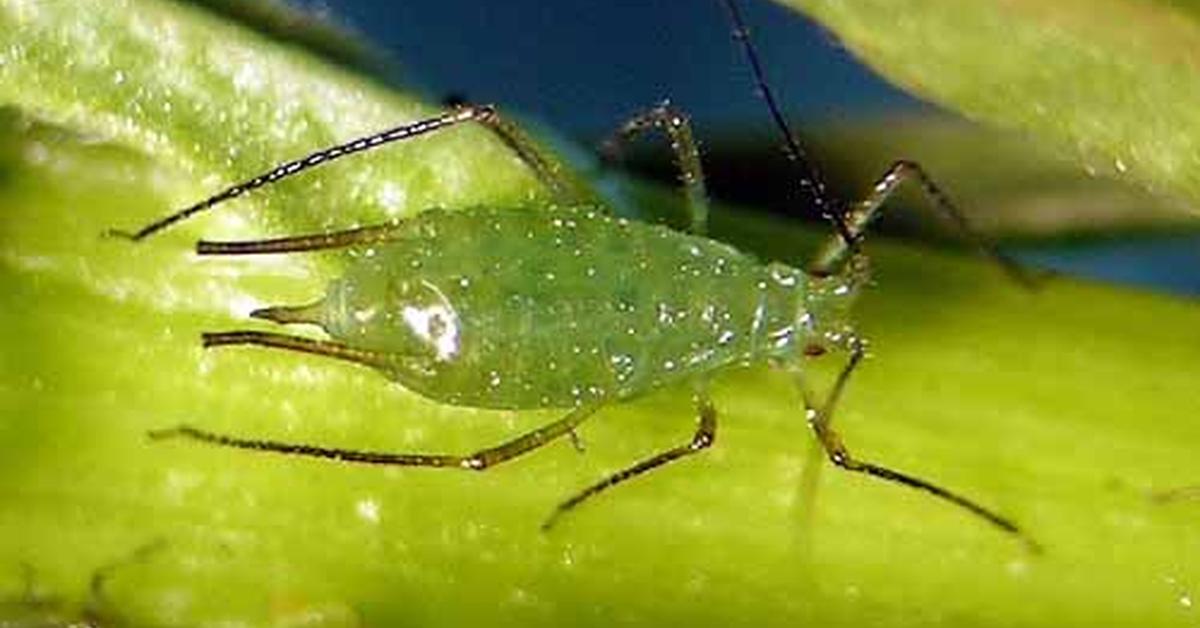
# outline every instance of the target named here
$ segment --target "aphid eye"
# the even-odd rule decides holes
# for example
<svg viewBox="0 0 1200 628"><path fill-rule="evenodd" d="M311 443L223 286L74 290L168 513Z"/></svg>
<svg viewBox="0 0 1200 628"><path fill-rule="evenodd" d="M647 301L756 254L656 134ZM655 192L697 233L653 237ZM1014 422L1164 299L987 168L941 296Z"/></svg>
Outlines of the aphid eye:
<svg viewBox="0 0 1200 628"><path fill-rule="evenodd" d="M817 357L825 354L827 351L824 346L814 343L809 343L804 348L803 352L806 357Z"/></svg>

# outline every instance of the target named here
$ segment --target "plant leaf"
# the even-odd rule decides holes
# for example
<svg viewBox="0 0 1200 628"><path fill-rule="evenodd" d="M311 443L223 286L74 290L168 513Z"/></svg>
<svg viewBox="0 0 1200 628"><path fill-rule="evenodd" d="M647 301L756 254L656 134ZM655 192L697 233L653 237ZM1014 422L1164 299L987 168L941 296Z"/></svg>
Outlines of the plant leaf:
<svg viewBox="0 0 1200 628"><path fill-rule="evenodd" d="M1048 2L1036 0L993 0L965 3L954 0L870 0L846 3L837 0L783 0L828 26L855 55L890 80L922 97L979 121L1022 131L1084 164L1090 172L1128 180L1160 193L1185 198L1194 215L1200 196L1200 52L1200 24L1186 3L1117 0Z"/></svg>

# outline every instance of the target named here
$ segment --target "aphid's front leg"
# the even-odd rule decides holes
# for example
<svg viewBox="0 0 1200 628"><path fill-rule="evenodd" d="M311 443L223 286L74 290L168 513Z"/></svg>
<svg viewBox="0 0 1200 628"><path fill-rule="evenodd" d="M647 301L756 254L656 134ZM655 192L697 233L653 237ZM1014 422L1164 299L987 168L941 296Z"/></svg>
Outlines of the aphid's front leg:
<svg viewBox="0 0 1200 628"><path fill-rule="evenodd" d="M853 205L842 219L846 233L831 236L808 267L811 273L819 275L827 275L837 273L850 256L856 253L861 239L867 227L877 216L882 206L904 181L915 180L937 209L950 219L962 235L982 252L997 262L1010 276L1023 285L1031 286L1035 283L1028 273L1016 262L1007 256L988 239L977 232L949 197L933 180L917 162L900 160L892 164L888 169L875 183L867 197Z"/></svg>
<svg viewBox="0 0 1200 628"><path fill-rule="evenodd" d="M586 488L560 504L541 526L544 531L554 526L561 517L588 499L618 484L678 459L706 449L714 443L716 435L717 415L706 390L702 388L697 394L699 424L690 442L655 455L613 474L601 481Z"/></svg>
<svg viewBox="0 0 1200 628"><path fill-rule="evenodd" d="M416 466L465 469L479 471L527 453L569 433L597 410L600 406L581 406L554 422L493 447L480 450L468 455L392 453L333 448L265 440L247 439L204 431L186 425L149 432L150 439L185 438L214 445L299 456L330 459L342 462L396 466Z"/></svg>
<svg viewBox="0 0 1200 628"><path fill-rule="evenodd" d="M907 486L926 492L962 507L1008 533L1018 535L1033 551L1039 551L1039 547L1015 522L965 497L927 481L889 468L855 458L846 447L831 425L832 413L852 372L861 361L864 355L863 345L855 342L848 362L839 374L830 392L823 403L818 403L797 372L797 378L805 403L808 422L831 462L837 466L848 471L862 473Z"/></svg>
<svg viewBox="0 0 1200 628"><path fill-rule="evenodd" d="M608 161L616 161L623 145L642 133L655 129L661 130L667 137L674 155L688 205L691 219L690 232L696 235L706 235L709 210L707 194L700 156L687 114L665 102L633 117L612 134L601 146L601 154Z"/></svg>

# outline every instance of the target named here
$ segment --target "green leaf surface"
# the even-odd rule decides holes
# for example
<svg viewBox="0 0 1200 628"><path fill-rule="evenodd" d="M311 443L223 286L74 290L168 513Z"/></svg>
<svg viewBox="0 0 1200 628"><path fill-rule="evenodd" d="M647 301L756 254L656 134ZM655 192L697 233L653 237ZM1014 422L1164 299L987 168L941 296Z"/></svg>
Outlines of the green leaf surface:
<svg viewBox="0 0 1200 628"><path fill-rule="evenodd" d="M1200 10L1191 2L1119 0L986 0L966 3L958 0L868 0L849 2L838 0L783 0L829 27L853 54L889 79L921 97L960 112L975 120L1021 130L1083 164L1090 172L1116 177L1186 200L1193 216L1200 196Z"/></svg>
<svg viewBox="0 0 1200 628"><path fill-rule="evenodd" d="M162 2L0 0L0 100L15 107L0 122L0 620L42 613L24 592L22 563L31 567L36 593L63 599L54 611L78 618L92 574L109 564L102 613L109 625L386 626L837 625L1191 625L1200 572L1200 502L1155 503L1148 493L1200 480L1197 375L1200 339L1196 303L1060 279L1031 294L1011 284L995 268L959 257L872 241L877 280L858 312L874 353L852 382L837 419L848 445L862 456L948 485L1022 522L1047 550L1040 555L955 508L910 490L829 470L805 476L811 441L788 378L761 365L720 375L714 383L721 424L716 448L589 502L549 535L537 526L560 499L638 458L689 439L695 419L687 389L667 389L604 411L583 427L584 455L562 442L488 473L358 467L145 440L146 431L183 422L240 435L392 451L468 452L552 419L554 414L479 411L438 405L388 383L376 372L310 357L253 349L201 350L200 332L261 326L245 318L256 305L308 301L339 271L339 254L204 260L190 253L196 237L255 237L374 221L432 206L537 205L544 196L512 156L484 132L468 128L354 159L248 197L138 246L99 237L106 228L135 226L276 161L429 111L400 95L198 11ZM752 214L717 214L722 236L771 258L799 261L812 237ZM137 561L128 557L158 538L165 547ZM813 365L827 376L837 365L826 358Z"/></svg>

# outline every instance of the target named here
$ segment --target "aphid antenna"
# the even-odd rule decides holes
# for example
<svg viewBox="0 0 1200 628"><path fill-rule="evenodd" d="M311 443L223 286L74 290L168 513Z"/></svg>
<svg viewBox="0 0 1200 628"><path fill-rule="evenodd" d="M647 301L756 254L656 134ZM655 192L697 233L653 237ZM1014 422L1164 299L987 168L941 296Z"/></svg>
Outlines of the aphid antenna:
<svg viewBox="0 0 1200 628"><path fill-rule="evenodd" d="M502 118L492 105L460 105L436 116L399 125L382 131L318 150L300 158L280 164L257 176L234 184L212 196L156 220L135 231L109 229L104 235L137 242L193 216L258 188L264 187L346 156L375 149L390 144L414 138L468 122L476 122L486 127L520 157L546 187L562 197L578 193L575 187L562 173L559 164L542 151L533 140L518 127ZM208 253L223 253L227 251L212 251Z"/></svg>
<svg viewBox="0 0 1200 628"><path fill-rule="evenodd" d="M830 222L846 244L852 248L857 248L858 235L851 230L843 215L843 208L836 206L818 170L799 143L786 120L770 86L755 46L751 38L750 31L735 0L723 0L733 26L733 37L738 41L752 72L757 91L766 104L773 122L784 138L784 149L786 156L797 172L803 202L815 209L820 217Z"/></svg>
<svg viewBox="0 0 1200 628"><path fill-rule="evenodd" d="M852 258L859 257L862 236L867 226L877 215L880 203L890 195L892 189L905 179L916 179L936 208L948 218L963 239L999 265L1010 278L1027 289L1036 289L1042 276L1032 273L1002 251L989 239L976 230L943 190L931 179L918 163L908 160L899 160L892 165L865 201L854 205L846 206L830 195L816 167L803 149L787 122L770 86L749 30L735 0L722 0L733 24L733 37L740 42L752 72L757 89L767 106L774 123L784 138L785 153L798 172L803 199L834 227L841 241L828 243L808 270L817 275L855 273L854 267L863 264L846 264Z"/></svg>

